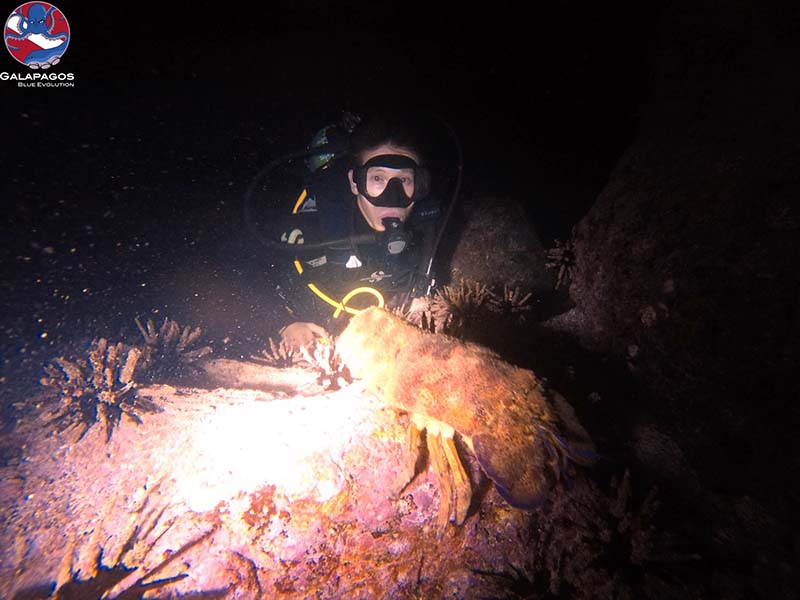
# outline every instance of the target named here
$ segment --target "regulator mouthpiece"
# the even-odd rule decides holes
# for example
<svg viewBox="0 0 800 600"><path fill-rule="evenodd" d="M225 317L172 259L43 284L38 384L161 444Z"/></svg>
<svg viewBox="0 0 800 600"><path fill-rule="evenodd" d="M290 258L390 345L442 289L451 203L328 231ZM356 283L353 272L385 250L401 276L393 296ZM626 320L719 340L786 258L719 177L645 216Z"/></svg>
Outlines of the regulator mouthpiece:
<svg viewBox="0 0 800 600"><path fill-rule="evenodd" d="M406 248L408 244L408 239L402 223L399 218L387 217L381 221L385 229L383 236L388 254L395 255L402 253Z"/></svg>

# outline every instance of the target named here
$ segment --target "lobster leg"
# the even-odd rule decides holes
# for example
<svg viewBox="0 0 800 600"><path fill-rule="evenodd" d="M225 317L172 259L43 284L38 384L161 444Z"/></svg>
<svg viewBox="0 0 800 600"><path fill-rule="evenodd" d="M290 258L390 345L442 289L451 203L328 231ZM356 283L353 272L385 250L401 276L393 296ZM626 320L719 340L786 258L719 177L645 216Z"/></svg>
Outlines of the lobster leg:
<svg viewBox="0 0 800 600"><path fill-rule="evenodd" d="M452 517L453 522L459 525L463 523L466 518L472 496L471 484L458 455L453 438L455 433L452 427L440 422L420 416L417 421L424 419L424 424L427 431L426 438L430 459L439 484L440 496L440 505L438 521L440 531L444 529Z"/></svg>
<svg viewBox="0 0 800 600"><path fill-rule="evenodd" d="M460 525L465 521L472 497L472 491L470 481L465 471L458 455L453 436L442 437L442 446L449 466L449 470L452 478L455 507L454 508L454 520L455 524Z"/></svg>

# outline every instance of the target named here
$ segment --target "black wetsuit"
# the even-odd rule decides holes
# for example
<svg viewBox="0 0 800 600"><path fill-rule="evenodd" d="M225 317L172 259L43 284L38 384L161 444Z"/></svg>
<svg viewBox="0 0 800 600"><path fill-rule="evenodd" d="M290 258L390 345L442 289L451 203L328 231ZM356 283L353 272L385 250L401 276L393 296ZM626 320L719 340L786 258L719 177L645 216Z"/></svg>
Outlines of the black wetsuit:
<svg viewBox="0 0 800 600"><path fill-rule="evenodd" d="M349 162L341 158L313 174L307 183L308 196L283 223L281 240L293 243L296 253L286 257L286 276L284 281L287 315L283 325L298 321L315 322L334 334L347 324L349 313L338 309L348 293L360 288L376 289L384 299L387 307L394 308L426 293L430 282L425 275L433 248L441 211L438 203L431 197L417 202L404 227L409 244L400 254L390 255L380 233L371 229L358 208L356 198L351 192L347 175ZM353 310L377 304L377 294L363 290L349 298L345 304ZM336 244L320 248L304 250L298 242L301 235L304 244L316 244L323 241L343 240ZM360 240L352 244L352 237L366 234L375 237L372 241Z"/></svg>

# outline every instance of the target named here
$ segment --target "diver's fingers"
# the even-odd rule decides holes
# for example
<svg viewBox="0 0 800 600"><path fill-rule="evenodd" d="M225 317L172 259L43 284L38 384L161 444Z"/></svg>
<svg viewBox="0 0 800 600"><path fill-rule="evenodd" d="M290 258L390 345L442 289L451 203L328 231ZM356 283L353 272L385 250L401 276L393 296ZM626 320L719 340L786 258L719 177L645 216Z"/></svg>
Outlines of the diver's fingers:
<svg viewBox="0 0 800 600"><path fill-rule="evenodd" d="M323 327L318 325L314 323L307 323L309 328L316 336L326 338L331 336Z"/></svg>
<svg viewBox="0 0 800 600"><path fill-rule="evenodd" d="M316 324L305 322L295 322L284 328L281 334L282 339L289 348L296 351L303 347L309 346L314 344L317 330L326 331Z"/></svg>

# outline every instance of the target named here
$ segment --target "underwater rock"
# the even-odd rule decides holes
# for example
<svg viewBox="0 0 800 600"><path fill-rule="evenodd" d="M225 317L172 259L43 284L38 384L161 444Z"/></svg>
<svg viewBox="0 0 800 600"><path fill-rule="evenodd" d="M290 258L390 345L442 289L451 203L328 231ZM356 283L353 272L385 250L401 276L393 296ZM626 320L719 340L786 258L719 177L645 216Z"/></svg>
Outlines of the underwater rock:
<svg viewBox="0 0 800 600"><path fill-rule="evenodd" d="M669 480L675 470L696 473L700 485L687 481L677 484L697 499L701 490L731 490L755 496L773 507L775 514L796 515L797 484L789 492L781 457L794 446L799 419L796 400L800 395L800 321L797 316L800 248L798 209L797 111L777 98L798 98L800 86L784 65L783 17L777 12L703 2L695 16L675 6L664 9L660 35L665 46L657 53L653 81L657 94L644 109L637 137L620 158L594 205L573 230L574 269L569 291L575 308L546 322L546 329L578 342L602 361L618 364L642 392L619 405L620 414L654 422L661 433L676 444L681 462L664 469L663 455L637 451L651 477ZM739 35L752 36L752 24L776 29L766 45L730 45ZM620 438L636 439L636 422ZM695 57L688 71L677 66L688 56ZM797 516L786 529L797 529Z"/></svg>
<svg viewBox="0 0 800 600"><path fill-rule="evenodd" d="M536 294L549 291L553 288L552 278L545 268L545 259L542 244L530 222L523 203L507 197L464 198L456 210L450 235L444 240L441 258L443 264L449 264L450 270L448 285L455 283L460 279L479 281L492 288L506 285L531 290Z"/></svg>
<svg viewBox="0 0 800 600"><path fill-rule="evenodd" d="M13 597L29 590L81 584L110 570L126 574L114 591L172 577L170 586L148 592L153 598L205 592L228 598L278 597L282 598L331 597L475 597L492 587L480 573L494 573L510 562L522 564L526 550L523 540L529 517L510 509L491 487L478 485L473 509L461 527L438 528L438 486L434 474L425 469L397 496L397 483L417 457L407 444L409 421L357 383L332 393L321 390L315 372L289 368L287 373L258 364L230 362L207 370L221 387L213 390L155 385L140 390L164 408L138 425L123 420L107 445L101 432L92 427L78 443L50 430L34 417L18 426L14 442L25 450L18 463L3 468L1 518L7 525L0 534L0 597ZM271 392L265 381L279 381Z"/></svg>
<svg viewBox="0 0 800 600"><path fill-rule="evenodd" d="M65 432L54 432L45 419L32 412L4 442L19 449L19 457L0 468L0 598L45 598L58 588L58 598L136 597L163 598L202 596L233 599L268 598L513 598L548 593L576 598L619 597L664 597L654 592L678 588L687 597L703 597L704 571L690 571L698 557L678 553L655 519L659 504L654 491L643 498L633 496L627 475L606 493L578 469L570 486L555 485L538 511L521 511L510 507L460 442L456 446L471 495L453 524L442 527L440 506L448 505L438 456L448 462L445 430L427 432L439 446L436 456L420 456L420 444L409 444L409 433L433 423L397 408L356 382L334 392L320 385L316 371L298 368L276 369L262 364L217 359L204 364L203 388L154 385L139 390L163 408L139 425L124 419L108 444L100 428L92 428L77 442ZM560 405L559 419L570 420L570 410ZM495 435L495 449L510 440Z"/></svg>
<svg viewBox="0 0 800 600"><path fill-rule="evenodd" d="M590 351L598 363L619 366L636 393L618 395L608 413L641 475L659 483L663 493L679 498L686 508L673 517L685 523L687 534L721 558L708 568L712 580L727 581L726 564L737 564L744 577L734 586L721 585L710 597L796 597L799 489L795 448L800 417L797 400L800 396L800 321L798 309L800 229L797 131L800 119L796 108L800 85L785 57L794 56L796 43L786 13L766 6L701 2L687 11L677 3L663 5L653 48L652 97L643 108L635 140L622 155L593 206L574 229L574 268L569 290L575 308L546 322L546 328ZM780 524L768 552L763 548L732 556L732 548L750 548L751 537L734 527L721 534L709 523L738 521L736 498L749 497ZM792 576L796 582L778 590Z"/></svg>

